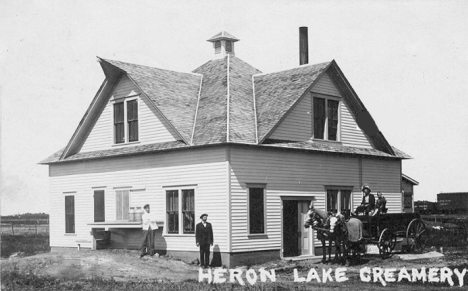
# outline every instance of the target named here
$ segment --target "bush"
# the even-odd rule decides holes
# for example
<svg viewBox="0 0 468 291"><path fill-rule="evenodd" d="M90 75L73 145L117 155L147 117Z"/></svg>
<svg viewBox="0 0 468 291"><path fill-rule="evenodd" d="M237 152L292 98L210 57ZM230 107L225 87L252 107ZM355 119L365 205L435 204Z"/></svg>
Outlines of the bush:
<svg viewBox="0 0 468 291"><path fill-rule="evenodd" d="M8 257L15 253L21 253L25 255L33 255L40 252L46 252L50 251L49 240L49 234L34 234L14 235L4 234L1 238L2 241L1 246L1 257Z"/></svg>

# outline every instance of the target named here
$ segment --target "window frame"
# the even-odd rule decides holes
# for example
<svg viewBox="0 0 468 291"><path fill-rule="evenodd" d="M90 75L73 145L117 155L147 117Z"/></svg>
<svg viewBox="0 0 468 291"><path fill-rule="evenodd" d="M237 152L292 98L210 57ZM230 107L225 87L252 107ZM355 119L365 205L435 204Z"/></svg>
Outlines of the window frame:
<svg viewBox="0 0 468 291"><path fill-rule="evenodd" d="M312 93L312 100L311 104L312 108L311 111L312 133L312 138L318 141L337 142L341 142L341 109L342 101L340 97L331 96L322 94ZM316 128L315 130L316 123L315 119L316 115L315 108L315 99L324 99L324 110L323 133L323 138L316 137ZM336 140L330 139L330 114L329 101L337 102L337 113L336 136Z"/></svg>
<svg viewBox="0 0 468 291"><path fill-rule="evenodd" d="M65 223L65 234L76 234L76 218L75 195L73 194L67 194L65 196L64 194L64 199L65 205L64 204ZM69 229L69 224L70 214L72 213L67 213L67 199L70 199L68 198L72 198L72 203L73 209L71 225L72 225L72 230Z"/></svg>
<svg viewBox="0 0 468 291"><path fill-rule="evenodd" d="M353 187L351 186L325 186L325 207L326 211L329 211L335 208L330 208L328 194L329 196L329 191L337 191L336 194L336 210L341 213L342 213L343 207L342 208L343 192L341 191L349 191L349 210L353 212Z"/></svg>
<svg viewBox="0 0 468 291"><path fill-rule="evenodd" d="M267 209L266 205L267 191L266 184L260 183L247 183L246 186L246 192L247 200L246 198L247 206L247 230L248 236L263 236L267 235ZM250 212L251 210L251 199L250 190L252 189L263 189L263 216L262 220L263 224L263 232L256 232L252 233L251 226L252 221Z"/></svg>
<svg viewBox="0 0 468 291"><path fill-rule="evenodd" d="M139 121L140 113L140 100L139 96L134 95L129 97L117 98L112 101L111 102L113 106L113 111L112 122L113 126L112 131L112 143L114 146L138 143L140 142L140 119ZM115 106L123 103L123 141L117 142L117 135L115 119ZM135 101L136 105L135 104L136 110L136 120L129 120L128 103ZM136 122L136 140L130 140L130 122Z"/></svg>
<svg viewBox="0 0 468 291"><path fill-rule="evenodd" d="M177 186L163 187L165 192L164 196L165 202L165 220L167 225L164 229L164 236L195 236L196 218L196 199L197 185L187 185L185 186ZM169 196L170 192L176 193L177 197L177 210L173 210L170 212L176 212L177 222L177 231L170 230L169 221ZM193 210L186 210L184 203L185 202L184 193L186 191L193 193ZM191 213L193 218L192 225L194 231L186 231L185 226L186 221L185 216L186 213Z"/></svg>
<svg viewBox="0 0 468 291"><path fill-rule="evenodd" d="M125 188L123 189L114 189L115 193L115 203L114 201L115 209L115 221L130 221L129 212L130 208L132 204L131 197L131 188ZM118 214L118 210L119 208L117 206L118 199L117 198L118 192L126 192L124 191L128 192L128 208L125 213L124 208L122 204L122 217L123 218L119 219ZM123 204L123 200L121 200L122 202ZM124 218L127 217L126 219Z"/></svg>

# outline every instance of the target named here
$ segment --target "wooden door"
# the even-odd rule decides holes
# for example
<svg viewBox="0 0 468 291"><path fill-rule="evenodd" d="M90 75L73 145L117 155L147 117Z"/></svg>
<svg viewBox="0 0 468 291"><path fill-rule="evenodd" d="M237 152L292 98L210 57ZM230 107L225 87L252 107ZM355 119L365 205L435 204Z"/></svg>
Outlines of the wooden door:
<svg viewBox="0 0 468 291"><path fill-rule="evenodd" d="M310 228L304 228L304 223L307 218L307 214L309 206L310 201L298 201L298 226L297 230L298 236L299 241L298 242L300 253L302 255L309 255L313 254L311 249L312 243L312 233Z"/></svg>

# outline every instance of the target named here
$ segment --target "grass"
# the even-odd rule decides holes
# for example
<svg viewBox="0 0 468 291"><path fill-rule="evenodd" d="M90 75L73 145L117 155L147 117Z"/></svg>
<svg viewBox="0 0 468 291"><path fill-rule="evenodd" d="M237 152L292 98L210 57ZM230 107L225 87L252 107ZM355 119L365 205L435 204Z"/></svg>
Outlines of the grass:
<svg viewBox="0 0 468 291"><path fill-rule="evenodd" d="M426 247L429 248L432 246L435 247L457 247L464 246L468 245L468 218L463 220L458 220L455 225L454 223L450 223L452 228L447 228L435 229L431 227L434 226L439 225L443 227L447 224L436 224L433 222L428 221L424 221L426 225L427 231L427 242ZM454 225L459 227L454 228Z"/></svg>
<svg viewBox="0 0 468 291"><path fill-rule="evenodd" d="M1 257L6 258L10 256L15 253L20 253L23 255L33 255L42 252L46 252L50 251L49 240L49 234L31 234L13 235L3 234L1 237Z"/></svg>

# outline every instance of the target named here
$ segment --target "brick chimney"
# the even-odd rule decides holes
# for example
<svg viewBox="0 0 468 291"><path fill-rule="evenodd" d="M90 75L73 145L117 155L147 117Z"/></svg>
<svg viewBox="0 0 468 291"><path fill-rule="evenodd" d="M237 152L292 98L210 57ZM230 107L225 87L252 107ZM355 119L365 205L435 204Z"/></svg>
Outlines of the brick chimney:
<svg viewBox="0 0 468 291"><path fill-rule="evenodd" d="M300 65L308 64L308 28L306 27L300 27L299 30L299 49Z"/></svg>
<svg viewBox="0 0 468 291"><path fill-rule="evenodd" d="M225 31L222 31L219 33L207 40L208 41L213 43L214 51L214 55L213 59L216 59L225 57L226 55L230 55L234 56L234 43L240 40Z"/></svg>

